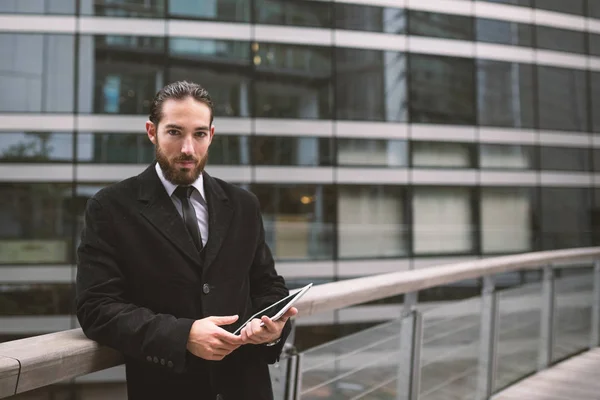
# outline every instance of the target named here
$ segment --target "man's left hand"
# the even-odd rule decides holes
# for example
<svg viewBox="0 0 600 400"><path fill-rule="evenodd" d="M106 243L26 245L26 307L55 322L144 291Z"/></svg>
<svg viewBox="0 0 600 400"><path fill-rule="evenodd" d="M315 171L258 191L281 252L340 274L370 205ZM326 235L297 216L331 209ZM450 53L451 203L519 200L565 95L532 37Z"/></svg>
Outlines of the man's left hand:
<svg viewBox="0 0 600 400"><path fill-rule="evenodd" d="M281 316L277 321L273 321L266 316L262 316L261 319L254 319L243 328L240 334L243 342L246 344L263 344L270 343L280 338L282 330L288 319L296 315L298 311L295 307L291 307L288 311Z"/></svg>

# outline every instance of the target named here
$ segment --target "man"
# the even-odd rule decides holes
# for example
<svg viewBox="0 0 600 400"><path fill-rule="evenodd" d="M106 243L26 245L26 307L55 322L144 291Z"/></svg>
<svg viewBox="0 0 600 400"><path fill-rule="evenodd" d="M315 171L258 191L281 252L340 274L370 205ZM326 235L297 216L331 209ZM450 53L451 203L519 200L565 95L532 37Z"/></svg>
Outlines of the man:
<svg viewBox="0 0 600 400"><path fill-rule="evenodd" d="M266 243L258 201L253 194L210 176L204 170L214 133L212 100L204 88L194 83L176 82L163 88L154 98L146 128L149 139L155 146L156 162L139 175L106 187L89 200L85 214L85 226L78 252L77 293L77 316L85 334L90 338L120 351L125 357L129 400L148 399L272 399L272 392L267 364L277 361L290 328L286 321L298 311L293 307L277 322L265 317L253 320L239 335L230 334L253 314L289 294L283 279L276 273L272 256Z"/></svg>

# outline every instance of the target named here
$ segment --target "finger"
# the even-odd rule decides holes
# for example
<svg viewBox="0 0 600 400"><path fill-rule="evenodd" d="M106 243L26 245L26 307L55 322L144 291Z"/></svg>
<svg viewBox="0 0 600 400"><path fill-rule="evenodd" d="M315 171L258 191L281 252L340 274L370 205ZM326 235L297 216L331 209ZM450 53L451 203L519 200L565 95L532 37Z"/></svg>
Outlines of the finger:
<svg viewBox="0 0 600 400"><path fill-rule="evenodd" d="M234 316L215 316L207 317L207 321L208 320L212 322L216 325L218 326L229 325L237 321L238 317L237 315L232 315Z"/></svg>
<svg viewBox="0 0 600 400"><path fill-rule="evenodd" d="M275 332L279 329L278 328L277 324L268 317L267 316L263 316L261 319L264 325L263 327L268 331L271 332Z"/></svg>
<svg viewBox="0 0 600 400"><path fill-rule="evenodd" d="M220 328L215 332L214 337L220 340L220 341L228 343L232 345L239 345L243 344L241 337L237 335L233 335L233 334L221 328Z"/></svg>
<svg viewBox="0 0 600 400"><path fill-rule="evenodd" d="M298 313L298 309L294 307L292 307L286 311L282 316L283 319L284 317L286 322L289 318L296 316Z"/></svg>

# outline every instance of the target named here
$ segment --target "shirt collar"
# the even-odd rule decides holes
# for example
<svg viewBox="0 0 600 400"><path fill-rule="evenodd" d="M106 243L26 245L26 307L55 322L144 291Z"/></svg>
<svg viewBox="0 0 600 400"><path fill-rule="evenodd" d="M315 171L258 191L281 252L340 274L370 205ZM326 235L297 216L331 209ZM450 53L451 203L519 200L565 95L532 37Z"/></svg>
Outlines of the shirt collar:
<svg viewBox="0 0 600 400"><path fill-rule="evenodd" d="M170 198L178 186L174 184L166 179L160 166L157 162L155 165L155 169L159 178L161 181ZM190 185L197 189L201 196L204 201L206 201L206 199L203 182L203 174L201 173L196 181Z"/></svg>

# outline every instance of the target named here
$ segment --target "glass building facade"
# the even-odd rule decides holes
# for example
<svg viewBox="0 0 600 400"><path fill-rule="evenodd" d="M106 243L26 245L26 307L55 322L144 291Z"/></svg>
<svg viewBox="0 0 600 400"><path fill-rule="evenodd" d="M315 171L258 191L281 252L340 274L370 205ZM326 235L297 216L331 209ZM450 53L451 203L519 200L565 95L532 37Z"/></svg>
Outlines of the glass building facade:
<svg viewBox="0 0 600 400"><path fill-rule="evenodd" d="M252 191L260 199L267 237L281 273L293 288L309 281L318 283L503 254L600 245L600 0L455 0L433 1L397 0L0 0L0 313L0 341L78 327L73 312L75 254L86 200L104 186L141 172L154 158L154 150L143 129L153 94L168 82L185 79L205 85L215 100L216 135L210 150L208 172ZM363 308L308 318L298 324L306 345L382 319L392 310L400 311L397 298L366 313Z"/></svg>

